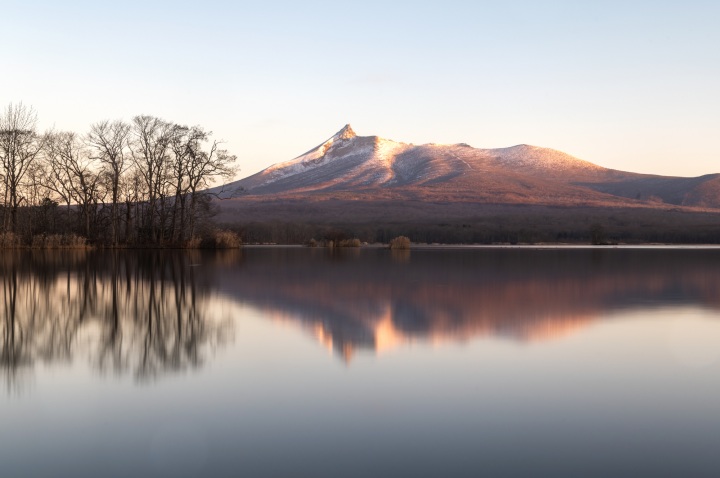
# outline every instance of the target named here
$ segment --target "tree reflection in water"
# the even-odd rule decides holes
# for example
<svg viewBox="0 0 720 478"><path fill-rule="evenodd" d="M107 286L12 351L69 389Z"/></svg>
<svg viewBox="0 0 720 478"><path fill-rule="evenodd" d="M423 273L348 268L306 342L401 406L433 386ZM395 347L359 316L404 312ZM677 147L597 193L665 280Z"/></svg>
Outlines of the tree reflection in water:
<svg viewBox="0 0 720 478"><path fill-rule="evenodd" d="M207 355L231 336L232 328L229 317L216 317L211 307L209 282L202 269L194 266L204 260L213 261L221 256L202 255L197 251L183 252L6 251L0 257L0 281L3 293L3 316L0 322L0 365L9 385L15 383L38 362L49 363L68 362L84 355L100 372L131 373L140 381L199 367Z"/></svg>
<svg viewBox="0 0 720 478"><path fill-rule="evenodd" d="M378 249L248 248L242 252L202 253L198 251L46 252L6 252L0 256L0 273L3 295L1 366L11 381L38 362L70 361L82 355L101 373L132 374L140 381L201 366L211 351L226 340L232 330L230 317L216 317L217 311L232 303L257 310L263 318L299 327L348 362L358 350L380 352L417 341L462 343L476 337L500 337L524 343L560 338L597 322L617 317L617 311L641 311L649 315L666 307L690 306L715 311L720 310L720 250L548 249L484 249L391 251Z"/></svg>

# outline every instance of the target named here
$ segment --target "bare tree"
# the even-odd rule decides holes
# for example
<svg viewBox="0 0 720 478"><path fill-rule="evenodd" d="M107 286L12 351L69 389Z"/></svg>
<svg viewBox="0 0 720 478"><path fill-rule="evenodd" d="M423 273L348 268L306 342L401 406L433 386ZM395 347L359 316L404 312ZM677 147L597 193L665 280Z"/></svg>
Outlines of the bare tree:
<svg viewBox="0 0 720 478"><path fill-rule="evenodd" d="M120 183L121 177L127 168L126 159L130 129L130 125L118 120L112 122L105 120L92 125L90 132L87 136L87 142L94 150L98 158L106 169L109 180L109 187L111 194L111 245L117 245L119 232L119 205Z"/></svg>
<svg viewBox="0 0 720 478"><path fill-rule="evenodd" d="M236 155L231 155L224 149L219 149L222 142L215 140L211 144L210 149L206 151L202 149L202 144L209 141L211 133L207 133L198 127L193 127L195 132L188 144L188 160L186 164L186 172L190 197L189 238L194 237L197 215L197 208L201 201L202 189L207 187L214 178L222 178L229 179L235 174L236 170L234 166Z"/></svg>
<svg viewBox="0 0 720 478"><path fill-rule="evenodd" d="M36 133L37 115L33 109L20 103L16 105L10 104L0 116L0 163L1 173L4 189L4 200L3 205L10 210L10 215L5 214L3 225L4 230L16 233L18 208L24 201L21 185L26 174L42 150L45 137Z"/></svg>
<svg viewBox="0 0 720 478"><path fill-rule="evenodd" d="M135 168L129 170L129 173L123 176L120 185L120 190L122 198L125 204L125 243L130 244L135 243L137 229L134 224L139 221L138 213L139 209L138 205L141 198L146 196L143 177Z"/></svg>
<svg viewBox="0 0 720 478"><path fill-rule="evenodd" d="M174 197L172 204L171 234L173 242L180 242L193 237L198 211L200 189L208 185L212 178L217 176L226 177L232 176L235 171L231 163L235 160L234 156L228 155L226 151L218 149L218 141L213 142L208 152L203 150L204 143L208 142L212 133L207 132L198 126L191 127L174 125L173 130L172 142L173 158L170 172ZM188 208L188 198L190 203Z"/></svg>
<svg viewBox="0 0 720 478"><path fill-rule="evenodd" d="M171 238L174 243L182 242L185 225L185 220L186 202L188 186L186 171L186 164L190 150L188 146L191 140L192 134L191 129L186 126L173 125L172 148L174 155L171 170L171 178L174 194L171 223Z"/></svg>
<svg viewBox="0 0 720 478"><path fill-rule="evenodd" d="M166 184L168 163L172 133L172 124L156 117L141 115L133 118L131 130L132 139L131 144L131 151L134 164L144 180L147 192L147 208L144 220L144 225L149 230L151 242L162 243L161 231L159 225L160 210L159 206L164 195L162 190Z"/></svg>
<svg viewBox="0 0 720 478"><path fill-rule="evenodd" d="M57 202L51 199L54 192L48 185L50 182L48 177L49 171L48 165L43 161L35 161L28 170L24 181L23 188L26 192L27 202L30 207L26 219L28 227L27 229L30 234L43 233L54 231L57 221Z"/></svg>
<svg viewBox="0 0 720 478"><path fill-rule="evenodd" d="M47 146L47 156L53 173L64 186L58 190L67 189L70 198L77 203L83 224L82 228L86 237L91 238L91 223L97 212L101 185L100 176L94 169L94 161L87 150L79 140L75 133L69 132L61 132L48 135Z"/></svg>
<svg viewBox="0 0 720 478"><path fill-rule="evenodd" d="M45 143L44 166L44 185L65 205L66 211L66 224L71 224L71 205L73 200L72 189L69 176L69 171L62 162L59 153L60 148L55 146L54 141L53 133L49 133Z"/></svg>

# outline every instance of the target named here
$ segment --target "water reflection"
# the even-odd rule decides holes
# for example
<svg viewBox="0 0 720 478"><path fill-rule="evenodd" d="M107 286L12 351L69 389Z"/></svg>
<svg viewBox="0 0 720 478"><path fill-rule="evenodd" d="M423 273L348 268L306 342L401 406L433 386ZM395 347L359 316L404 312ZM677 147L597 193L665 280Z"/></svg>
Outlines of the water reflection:
<svg viewBox="0 0 720 478"><path fill-rule="evenodd" d="M386 250L333 251L298 248L251 248L229 254L139 252L60 254L17 253L0 255L1 312L0 375L15 383L25 377L35 377L33 394L0 394L0 476L338 476L410 475L417 476L685 476L719 476L717 447L720 424L719 346L720 250L413 250L399 257ZM150 387L135 384L189 370L199 371L178 379L153 380ZM442 343L441 347L406 347L412 342ZM396 355L374 360L373 355L391 349ZM319 345L329 347L336 356L325 357ZM99 372L115 378L97 381ZM49 373L46 364L63 364Z"/></svg>
<svg viewBox="0 0 720 478"><path fill-rule="evenodd" d="M399 257L391 251L345 251L266 250L249 253L242 267L225 271L229 276L222 288L226 293L260 308L266 315L286 324L298 324L346 361L359 349L381 351L416 341L444 342L449 341L463 342L475 337L499 336L523 342L555 339L584 328L598 320L609 319L620 309L656 309L671 304L682 305L693 304L712 309L720 309L720 250L421 250Z"/></svg>
<svg viewBox="0 0 720 478"><path fill-rule="evenodd" d="M131 373L139 380L146 380L166 373L177 372L201 366L209 352L225 341L231 326L230 318L211 315L211 283L198 273L192 262L198 258L188 254L123 252L109 253L78 251L13 251L0 254L0 284L3 294L3 315L0 321L0 365L11 385L38 363L70 362L83 355L100 371L122 374Z"/></svg>
<svg viewBox="0 0 720 478"><path fill-rule="evenodd" d="M601 320L612 320L615 311L630 309L649 311L671 304L692 305L714 310L720 309L720 250L422 250L408 251L366 250L334 251L299 248L252 248L224 253L178 252L8 252L0 255L0 281L3 293L3 315L0 325L0 366L11 382L38 363L69 362L81 356L102 373L131 374L139 381L202 366L214 350L233 336L233 319L226 304L251 305L267 318L286 325L299 326L343 360L350 361L359 349L379 353L413 342L465 342L476 337L502 337L522 343L560 338Z"/></svg>

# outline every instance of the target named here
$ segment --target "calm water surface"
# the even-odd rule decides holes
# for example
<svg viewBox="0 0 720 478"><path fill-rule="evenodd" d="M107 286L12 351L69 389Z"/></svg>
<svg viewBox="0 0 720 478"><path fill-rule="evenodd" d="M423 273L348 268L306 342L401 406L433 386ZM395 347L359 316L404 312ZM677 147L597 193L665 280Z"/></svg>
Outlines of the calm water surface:
<svg viewBox="0 0 720 478"><path fill-rule="evenodd" d="M0 256L0 286L4 295L0 331L0 476L334 476L720 476L720 250L514 249L415 250L401 254L375 249L334 251L299 248L248 248L224 253L122 252L5 253Z"/></svg>

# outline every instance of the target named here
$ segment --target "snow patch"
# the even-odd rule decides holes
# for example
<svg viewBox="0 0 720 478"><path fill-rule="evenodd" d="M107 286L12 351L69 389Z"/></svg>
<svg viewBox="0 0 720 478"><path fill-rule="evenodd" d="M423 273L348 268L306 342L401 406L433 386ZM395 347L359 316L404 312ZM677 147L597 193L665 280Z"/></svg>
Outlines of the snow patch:
<svg viewBox="0 0 720 478"><path fill-rule="evenodd" d="M529 167L554 170L563 170L569 168L578 168L590 170L604 170L604 168L553 149L537 147L524 144L506 148L490 149L479 150L495 157L502 164L506 166L517 167Z"/></svg>
<svg viewBox="0 0 720 478"><path fill-rule="evenodd" d="M264 186L287 177L312 169L327 163L326 159L329 151L336 145L342 145L353 139L357 136L349 123L339 131L322 144L300 156L289 161L275 164L263 170L260 174L268 178L259 185ZM354 151L352 155L364 153L362 151Z"/></svg>

